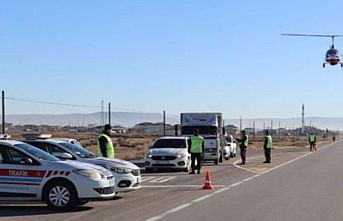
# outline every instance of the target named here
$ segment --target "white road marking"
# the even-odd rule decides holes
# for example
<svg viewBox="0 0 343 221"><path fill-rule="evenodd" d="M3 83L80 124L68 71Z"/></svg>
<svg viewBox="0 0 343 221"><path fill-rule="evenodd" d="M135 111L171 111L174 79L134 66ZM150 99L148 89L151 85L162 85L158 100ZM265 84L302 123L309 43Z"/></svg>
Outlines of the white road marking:
<svg viewBox="0 0 343 221"><path fill-rule="evenodd" d="M177 177L159 177L151 180L148 181L151 183L163 183L175 178Z"/></svg>
<svg viewBox="0 0 343 221"><path fill-rule="evenodd" d="M143 176L142 178L142 182L157 183L163 183L176 178L175 176L162 176L158 177L154 176Z"/></svg>
<svg viewBox="0 0 343 221"><path fill-rule="evenodd" d="M161 219L169 215L186 208L192 205L193 204L198 203L215 195L216 194L226 191L230 189L235 186L238 186L244 183L244 180L246 180L250 178L253 179L267 173L298 160L303 158L313 153L311 151L310 153L306 153L305 155L299 157L280 165L279 165L264 172L259 174L256 174L243 180L230 185L220 190L219 190L198 198L186 204L183 204L173 209L167 211L157 216L155 216L144 221L156 221ZM332 143L318 150L319 152L321 149L325 149L333 145L335 143Z"/></svg>
<svg viewBox="0 0 343 221"><path fill-rule="evenodd" d="M243 182L247 182L253 179L253 177L251 177L244 179Z"/></svg>
<svg viewBox="0 0 343 221"><path fill-rule="evenodd" d="M143 188L201 188L204 186L200 185L159 185L161 186L155 185L150 185L152 186L145 185L140 186ZM225 187L225 185L214 185L214 187L219 187L217 188L224 187Z"/></svg>
<svg viewBox="0 0 343 221"><path fill-rule="evenodd" d="M233 184L229 185L229 187L234 187L239 185L243 183L242 181L238 182L237 182Z"/></svg>
<svg viewBox="0 0 343 221"><path fill-rule="evenodd" d="M233 165L238 168L241 169L245 170L252 173L256 173L254 174L259 173L255 171L244 167L242 167L236 164L239 162L241 162L241 160L238 160L234 162ZM255 157L250 157L250 159L253 158L257 158Z"/></svg>
<svg viewBox="0 0 343 221"><path fill-rule="evenodd" d="M148 176L142 176L141 181L144 182L148 181L155 178L156 177L150 176L152 177Z"/></svg>
<svg viewBox="0 0 343 221"><path fill-rule="evenodd" d="M200 202L212 196L210 195L205 195L205 196L198 198L192 201L192 203L195 203Z"/></svg>

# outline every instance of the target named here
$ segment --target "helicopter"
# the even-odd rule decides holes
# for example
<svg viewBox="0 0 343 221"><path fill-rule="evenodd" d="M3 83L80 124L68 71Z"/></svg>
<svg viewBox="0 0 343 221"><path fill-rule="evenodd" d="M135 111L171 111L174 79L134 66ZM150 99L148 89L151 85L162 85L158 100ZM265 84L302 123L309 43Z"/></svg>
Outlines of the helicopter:
<svg viewBox="0 0 343 221"><path fill-rule="evenodd" d="M342 37L343 35L324 35L300 34L281 34L284 36L290 36L309 37L330 37L332 40L332 44L330 48L330 49L327 50L325 58L325 61L322 66L325 68L325 64L329 64L333 66L339 64L340 64L343 69L343 64L341 58L341 56L339 52L334 46L334 38L337 37Z"/></svg>

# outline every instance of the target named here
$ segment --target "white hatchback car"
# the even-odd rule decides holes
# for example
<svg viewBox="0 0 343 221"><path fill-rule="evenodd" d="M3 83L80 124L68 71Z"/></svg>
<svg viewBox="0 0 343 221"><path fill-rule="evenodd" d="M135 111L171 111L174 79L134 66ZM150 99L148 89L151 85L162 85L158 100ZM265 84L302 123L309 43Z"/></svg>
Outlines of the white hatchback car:
<svg viewBox="0 0 343 221"><path fill-rule="evenodd" d="M140 168L132 163L131 162L115 158L116 159L105 158L101 157L97 157L91 152L84 148L65 141L65 139L60 138L38 139L33 139L22 139L21 141L25 142L51 154L56 157L67 160L75 160L83 162L92 164L99 165L111 171L115 179L116 184L115 187L115 192L127 192L135 190L141 188L141 177Z"/></svg>
<svg viewBox="0 0 343 221"><path fill-rule="evenodd" d="M0 201L9 202L13 203L17 201L22 202L45 201L49 207L58 210L72 209L78 205L83 205L90 200L111 198L115 195L114 188L114 178L110 171L99 166L73 161L62 161L55 157L31 145L22 142L10 140L0 140Z"/></svg>
<svg viewBox="0 0 343 221"><path fill-rule="evenodd" d="M229 135L225 136L225 145L223 151L223 153L225 160L229 160L229 158L232 158L236 156L237 150L237 143L233 136L232 135Z"/></svg>
<svg viewBox="0 0 343 221"><path fill-rule="evenodd" d="M186 172L190 170L191 166L191 157L188 149L189 147L190 141L189 137L176 137L169 136L171 137L162 137L155 141L153 145L150 147L145 156L145 168L147 172L151 171L153 169L159 169L163 168L174 169L180 169Z"/></svg>

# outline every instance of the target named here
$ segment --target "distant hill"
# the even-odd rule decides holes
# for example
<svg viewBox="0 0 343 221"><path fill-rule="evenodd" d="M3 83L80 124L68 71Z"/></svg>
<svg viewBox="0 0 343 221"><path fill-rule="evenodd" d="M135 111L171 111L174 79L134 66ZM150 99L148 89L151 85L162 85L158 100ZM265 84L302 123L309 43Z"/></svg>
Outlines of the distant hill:
<svg viewBox="0 0 343 221"><path fill-rule="evenodd" d="M300 117L298 118L266 118L246 119L242 119L242 127L244 128L249 127L253 127L253 123L255 122L255 127L261 129L266 128L270 128L271 126L271 121L273 121L273 129L278 128L279 128L279 123L282 128L296 128L301 127L301 119ZM343 128L343 118L337 117L306 117L305 120L305 125L308 126L314 126L323 129L327 128L331 130L342 130ZM239 126L239 119L225 119L225 123L226 125L231 124L238 126Z"/></svg>
<svg viewBox="0 0 343 221"><path fill-rule="evenodd" d="M34 124L37 125L53 125L64 126L68 125L75 126L86 126L89 124L101 125L101 111L96 113L84 114L26 114L20 114L6 115L6 122L16 125ZM143 122L162 122L163 118L162 114L156 113L143 113L121 112L111 112L111 119L112 125L121 125L127 127L133 127L135 124ZM166 119L167 123L176 124L179 120L178 116L174 115L167 115ZM107 113L105 117L105 122L107 122Z"/></svg>
<svg viewBox="0 0 343 221"><path fill-rule="evenodd" d="M86 126L90 124L100 125L101 121L101 112L95 112L97 113L83 114L75 113L77 114L20 114L6 115L6 122L15 124L16 125L32 124L41 125L53 125L64 126L68 125L75 126ZM118 124L127 127L133 127L135 124L143 122L162 122L163 118L161 113L144 113L122 112L112 112L111 117L112 126ZM301 118L257 118L255 119L243 119L242 124L243 128L252 127L254 122L256 128L262 129L264 123L266 128L271 128L271 120L273 120L273 128L279 128L279 121L281 127L296 128L301 126ZM308 117L304 119L307 126L311 125L323 129L328 128L332 130L343 130L343 117ZM180 120L178 115L167 115L167 123L172 124L178 124ZM225 119L225 125L231 124L239 126L239 119ZM106 123L107 121L107 114L106 116Z"/></svg>

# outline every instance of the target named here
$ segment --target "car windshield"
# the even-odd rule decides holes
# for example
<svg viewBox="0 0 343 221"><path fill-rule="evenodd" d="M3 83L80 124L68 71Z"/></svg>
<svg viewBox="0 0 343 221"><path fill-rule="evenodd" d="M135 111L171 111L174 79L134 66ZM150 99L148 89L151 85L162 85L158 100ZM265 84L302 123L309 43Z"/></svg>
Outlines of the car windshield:
<svg viewBox="0 0 343 221"><path fill-rule="evenodd" d="M22 144L15 144L16 147L18 147L23 150L32 155L41 160L52 161L59 161L59 159L37 148L31 145L24 143L20 143Z"/></svg>
<svg viewBox="0 0 343 221"><path fill-rule="evenodd" d="M186 144L184 139L159 139L161 140L157 140L152 147L153 148L186 148Z"/></svg>
<svg viewBox="0 0 343 221"><path fill-rule="evenodd" d="M77 145L66 142L64 142L58 143L63 146L75 154L81 157L82 158L94 158L96 157L95 154L82 147L80 147Z"/></svg>

